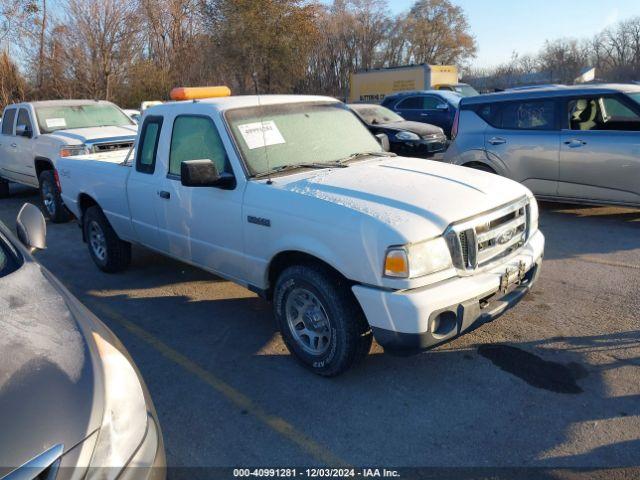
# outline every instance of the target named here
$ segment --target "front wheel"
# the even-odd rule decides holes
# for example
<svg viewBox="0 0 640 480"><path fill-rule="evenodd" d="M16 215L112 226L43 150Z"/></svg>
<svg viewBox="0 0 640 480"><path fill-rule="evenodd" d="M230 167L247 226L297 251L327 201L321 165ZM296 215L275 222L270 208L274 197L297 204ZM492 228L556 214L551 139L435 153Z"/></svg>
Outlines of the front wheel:
<svg viewBox="0 0 640 480"><path fill-rule="evenodd" d="M83 228L85 238L88 244L89 252L95 264L103 271L109 273L113 273L123 271L129 266L131 259L131 244L121 240L113 229L99 206L94 205L88 208L83 217Z"/></svg>
<svg viewBox="0 0 640 480"><path fill-rule="evenodd" d="M324 267L312 265L296 265L286 269L277 280L274 295L274 312L285 343L290 352L308 368L317 374L328 377L340 374L367 355L371 346L372 336L369 326L347 283Z"/></svg>
<svg viewBox="0 0 640 480"><path fill-rule="evenodd" d="M53 170L46 170L39 175L39 187L41 199L46 213L53 223L61 223L68 222L71 218L71 214L64 205L60 193L60 191L56 183Z"/></svg>

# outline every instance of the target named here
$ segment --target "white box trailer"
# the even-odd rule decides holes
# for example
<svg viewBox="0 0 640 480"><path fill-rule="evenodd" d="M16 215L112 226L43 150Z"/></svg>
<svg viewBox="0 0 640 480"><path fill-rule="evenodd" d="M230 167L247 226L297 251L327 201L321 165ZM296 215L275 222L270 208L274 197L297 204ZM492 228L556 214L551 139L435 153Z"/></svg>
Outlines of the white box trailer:
<svg viewBox="0 0 640 480"><path fill-rule="evenodd" d="M379 103L387 95L401 91L416 90L426 90L434 88L440 85L453 85L458 83L458 70L456 66L446 65L429 65L424 64L399 67L378 69L359 72L351 74L350 85L349 102L368 102Z"/></svg>

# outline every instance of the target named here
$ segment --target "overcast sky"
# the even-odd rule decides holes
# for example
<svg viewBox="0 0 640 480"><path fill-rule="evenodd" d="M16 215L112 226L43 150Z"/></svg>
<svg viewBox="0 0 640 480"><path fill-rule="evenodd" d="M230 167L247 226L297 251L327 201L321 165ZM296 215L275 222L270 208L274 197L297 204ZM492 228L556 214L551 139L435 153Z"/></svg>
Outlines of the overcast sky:
<svg viewBox="0 0 640 480"><path fill-rule="evenodd" d="M488 67L507 61L514 50L521 54L534 53L543 45L545 40L566 37L582 38L589 37L617 21L635 16L640 16L640 0L450 0L464 9L478 45L478 54L473 64L479 67ZM389 0L389 6L394 13L408 10L415 0Z"/></svg>

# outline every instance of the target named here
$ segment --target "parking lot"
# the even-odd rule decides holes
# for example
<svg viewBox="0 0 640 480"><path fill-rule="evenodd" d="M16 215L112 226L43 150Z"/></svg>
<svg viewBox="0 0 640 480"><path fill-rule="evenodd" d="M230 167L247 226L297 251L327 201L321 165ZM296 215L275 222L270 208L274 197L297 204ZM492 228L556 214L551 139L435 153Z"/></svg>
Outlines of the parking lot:
<svg viewBox="0 0 640 480"><path fill-rule="evenodd" d="M163 431L169 466L292 466L315 465L477 467L482 466L603 467L639 465L640 446L640 210L616 208L542 204L540 225L548 240L541 278L534 291L516 308L494 322L434 351L406 358L387 356L375 344L367 361L336 379L323 379L305 370L290 357L276 331L269 304L239 286L143 249L135 249L132 267L127 273L109 276L98 271L91 260L76 224L48 225L48 249L37 254L39 260L120 337L142 372L156 406ZM39 203L36 191L12 185L14 196L0 202L0 220L11 226L23 202Z"/></svg>

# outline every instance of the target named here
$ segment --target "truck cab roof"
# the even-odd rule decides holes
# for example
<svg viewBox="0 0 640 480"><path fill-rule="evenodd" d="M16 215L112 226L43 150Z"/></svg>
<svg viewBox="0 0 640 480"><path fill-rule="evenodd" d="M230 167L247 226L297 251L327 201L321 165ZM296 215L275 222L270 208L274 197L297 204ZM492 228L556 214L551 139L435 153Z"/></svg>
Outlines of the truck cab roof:
<svg viewBox="0 0 640 480"><path fill-rule="evenodd" d="M195 103L205 104L213 106L216 110L223 111L239 108L247 108L271 105L290 104L308 102L308 103L321 102L326 102L339 103L337 99L325 96L297 95L241 95L239 96L233 96L181 101L171 102L151 107L144 112L160 112L166 109L181 109L184 104Z"/></svg>

